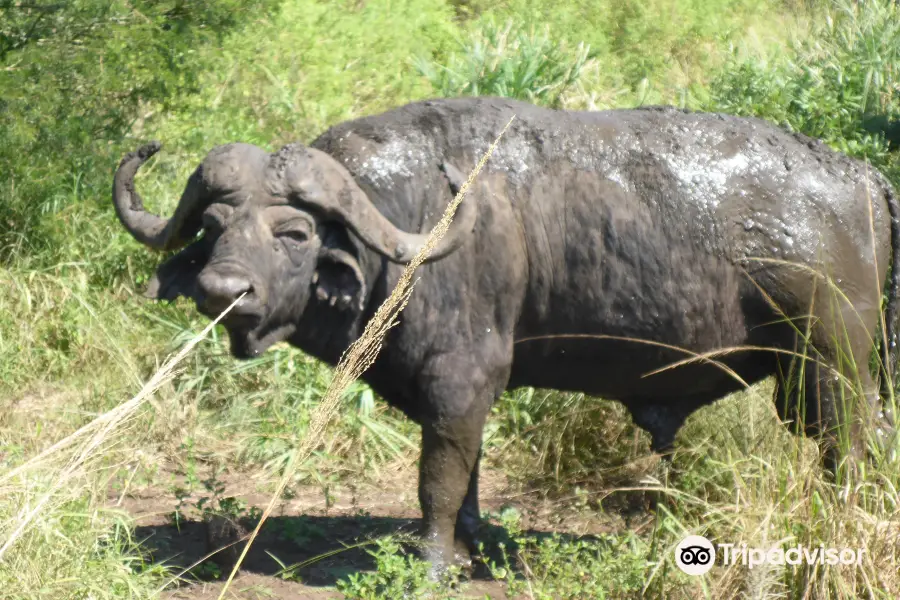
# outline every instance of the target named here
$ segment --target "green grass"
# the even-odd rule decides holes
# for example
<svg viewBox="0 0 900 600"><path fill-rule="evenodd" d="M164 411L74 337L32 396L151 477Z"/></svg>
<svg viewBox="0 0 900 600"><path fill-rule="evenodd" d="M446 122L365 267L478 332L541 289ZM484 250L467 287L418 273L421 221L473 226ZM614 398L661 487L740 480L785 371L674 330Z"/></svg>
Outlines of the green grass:
<svg viewBox="0 0 900 600"><path fill-rule="evenodd" d="M174 573L147 561L128 515L116 509L117 500L137 485L210 496L203 482L222 469L278 475L309 426L310 414L330 382L330 369L284 345L247 364L232 361L219 331L186 358L182 371L100 443L60 489L58 478L73 457L72 451L55 454L11 480L4 475L127 399L206 323L184 300L170 306L150 304L137 296L159 258L142 249L119 227L108 200L111 175L121 155L150 139L162 139L165 149L139 176L140 191L153 211L170 212L190 171L213 145L241 139L271 149L291 140L307 141L333 123L429 96L484 93L514 96L568 108L601 108L663 102L765 117L871 161L898 181L897 153L890 153L873 117L897 118L900 63L900 14L888 0L802 5L772 0L657 0L583 3L528 0L434 2L409 0L169 3L84 0L47 17L0 0L0 365L0 545L22 521L22 514L47 494L48 501L0 562L0 598L152 598ZM523 489L535 489L606 524L637 496L660 495L660 512L636 532L622 527L608 535L584 539L541 537L525 532L510 512L490 516L504 533L492 542L491 572L509 590L530 597L711 597L890 598L900 593L893 554L897 538L900 471L895 463L877 464L841 488L826 483L812 442L791 436L775 416L767 382L697 413L681 433L673 466L664 470L649 454L647 436L633 426L622 406L592 397L523 389L503 396L488 422L486 460ZM299 470L293 485L318 485L324 493L356 483L381 481L416 459L419 429L360 385L349 390L330 435ZM795 543L867 546L870 559L861 570L718 568L704 579L687 578L675 569L671 551L687 531L730 542L755 544L789 538ZM400 588L423 594L431 589L414 557L397 557L389 539L375 548L377 571L343 579L342 588L350 597L387 597ZM214 510L245 510L216 497Z"/></svg>
<svg viewBox="0 0 900 600"><path fill-rule="evenodd" d="M488 20L469 37L461 41L459 51L450 55L448 64L438 64L426 59L416 61L417 70L427 78L437 95L447 97L464 96L500 96L514 98L556 108L561 107L563 96L582 80L585 70L596 55L582 42L573 50L550 38L548 26L542 34L533 30L527 31L517 27L511 19L501 27Z"/></svg>
<svg viewBox="0 0 900 600"><path fill-rule="evenodd" d="M884 134L887 123L896 119L900 113L900 75L897 70L900 60L900 11L897 4L872 0L853 2L839 0L827 6L822 18L814 22L807 36L793 41L791 53L770 56L736 52L719 74L711 81L708 89L698 91L698 106L734 114L760 116L793 130L822 139L840 151L859 157L865 157L899 181L896 154L889 154Z"/></svg>

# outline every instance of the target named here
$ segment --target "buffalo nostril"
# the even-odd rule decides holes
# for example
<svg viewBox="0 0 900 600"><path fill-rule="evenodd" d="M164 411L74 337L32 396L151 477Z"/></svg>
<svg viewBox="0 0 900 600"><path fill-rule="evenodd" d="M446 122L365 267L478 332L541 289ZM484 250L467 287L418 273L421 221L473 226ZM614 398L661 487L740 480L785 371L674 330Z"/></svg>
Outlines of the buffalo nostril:
<svg viewBox="0 0 900 600"><path fill-rule="evenodd" d="M221 296L227 298L234 300L241 296L245 292L249 293L252 289L251 285L248 280L236 277L226 277L221 283Z"/></svg>
<svg viewBox="0 0 900 600"><path fill-rule="evenodd" d="M252 293L253 287L247 279L236 276L211 276L207 277L201 277L198 283L207 305L218 310L223 310L243 294L246 293Z"/></svg>

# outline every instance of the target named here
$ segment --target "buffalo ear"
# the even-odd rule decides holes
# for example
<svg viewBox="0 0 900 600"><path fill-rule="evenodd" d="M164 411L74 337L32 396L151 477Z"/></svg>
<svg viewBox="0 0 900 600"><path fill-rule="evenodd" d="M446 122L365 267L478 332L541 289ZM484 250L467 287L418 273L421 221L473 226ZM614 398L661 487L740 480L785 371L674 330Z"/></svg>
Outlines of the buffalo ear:
<svg viewBox="0 0 900 600"><path fill-rule="evenodd" d="M355 257L348 252L339 248L323 248L319 254L316 269L312 280L317 300L342 310L352 309L363 310L367 290L364 277L359 264Z"/></svg>
<svg viewBox="0 0 900 600"><path fill-rule="evenodd" d="M159 265L143 295L148 298L158 300L174 301L179 295L191 299L194 295L197 278L200 272L204 267L208 258L208 250L205 243L202 239L188 246Z"/></svg>

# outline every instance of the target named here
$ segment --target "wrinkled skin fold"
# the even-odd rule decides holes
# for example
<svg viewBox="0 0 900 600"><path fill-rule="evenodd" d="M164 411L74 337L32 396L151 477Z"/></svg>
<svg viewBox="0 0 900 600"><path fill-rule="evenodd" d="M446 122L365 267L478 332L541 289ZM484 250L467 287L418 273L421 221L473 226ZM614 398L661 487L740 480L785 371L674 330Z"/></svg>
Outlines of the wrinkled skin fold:
<svg viewBox="0 0 900 600"><path fill-rule="evenodd" d="M554 111L496 97L424 101L331 127L308 146L293 143L272 154L245 143L215 147L189 178L178 209L167 219L146 212L135 188L134 173L160 146L154 142L123 158L114 180L113 199L120 222L139 242L159 250L180 250L162 262L146 294L157 299L191 298L211 318L244 293L243 299L224 321L236 358L252 357L283 340L333 365L384 300L473 165L513 114L515 121L460 208L450 232L420 271L416 291L374 365L362 376L376 392L423 426L419 492L428 557L437 568L469 558L479 523L477 485L483 426L491 405L505 390L521 386L577 391L621 401L652 438L654 450L667 453L685 417L722 396L774 374L778 386L774 400L781 418L821 442L827 466L836 468L838 435L849 436L853 458L863 454L862 426L869 423L892 435L891 418L882 411L876 380L863 369L859 396L834 374L847 371L846 359L865 366L879 328L882 289L888 285L886 366L895 370L900 228L894 191L879 174L807 137L788 133L760 120L659 108L589 112ZM645 375L692 356L741 346L747 348ZM804 349L797 332L808 332L811 361L793 355ZM798 388L805 388L806 410L801 410Z"/></svg>

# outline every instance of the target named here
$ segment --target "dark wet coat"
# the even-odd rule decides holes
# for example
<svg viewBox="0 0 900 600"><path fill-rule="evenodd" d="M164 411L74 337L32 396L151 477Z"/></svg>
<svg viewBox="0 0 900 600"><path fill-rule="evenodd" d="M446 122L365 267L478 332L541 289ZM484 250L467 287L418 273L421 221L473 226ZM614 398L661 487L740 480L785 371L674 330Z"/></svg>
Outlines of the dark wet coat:
<svg viewBox="0 0 900 600"><path fill-rule="evenodd" d="M720 367L695 365L648 378L641 375L697 353L742 345L794 347L788 327L762 327L776 316L769 299L788 312L806 314L815 279L772 261L785 261L825 270L849 296L869 332L864 336L868 347L875 332L880 291L892 258L888 185L873 171L866 185L866 166L804 136L789 134L763 121L661 108L593 113L561 113L500 99L425 102L335 126L312 143L345 165L383 213L403 230L426 230L435 223L450 196L437 165L444 159L468 171L513 113L517 118L466 202L478 203L478 218L470 242L452 256L421 268L423 279L384 360L371 374L377 388L412 415L447 412L448 405L430 406L417 395L418 370L432 355L478 347L487 364L496 356L511 379L501 374L495 388L525 385L584 391L624 401L631 406L705 403L742 384ZM749 352L725 358L747 384L774 373L776 362L772 354ZM402 269L373 256L367 269L382 294L390 289ZM598 334L636 340L563 338L523 341L529 337ZM344 340L330 351L320 349L322 358L333 359ZM492 370L484 364L458 371L469 382L468 369ZM408 364L407 386L396 375ZM657 344L679 346L683 351L667 350ZM369 304L370 313L377 307L381 294Z"/></svg>

